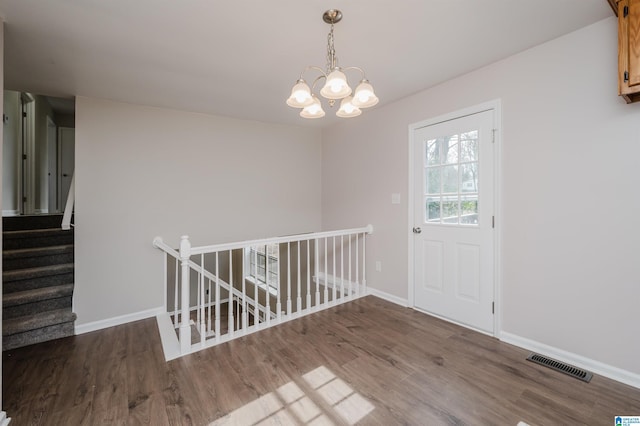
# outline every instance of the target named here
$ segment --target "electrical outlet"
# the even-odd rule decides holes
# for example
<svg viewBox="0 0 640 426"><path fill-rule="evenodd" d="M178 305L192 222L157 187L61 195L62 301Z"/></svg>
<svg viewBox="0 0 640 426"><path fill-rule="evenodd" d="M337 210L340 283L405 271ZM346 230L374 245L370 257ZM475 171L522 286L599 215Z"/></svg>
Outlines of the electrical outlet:
<svg viewBox="0 0 640 426"><path fill-rule="evenodd" d="M376 261L375 264L375 269L377 272L381 272L382 270L382 265L381 261Z"/></svg>

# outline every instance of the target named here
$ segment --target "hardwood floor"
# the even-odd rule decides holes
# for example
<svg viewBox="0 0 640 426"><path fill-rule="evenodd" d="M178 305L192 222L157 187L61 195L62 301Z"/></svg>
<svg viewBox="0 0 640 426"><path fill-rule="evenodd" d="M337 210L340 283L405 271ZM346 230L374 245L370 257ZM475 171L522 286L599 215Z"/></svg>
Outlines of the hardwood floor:
<svg viewBox="0 0 640 426"><path fill-rule="evenodd" d="M166 363L163 356L155 319L151 319L3 353L4 409L13 419L11 425L92 425L115 424L184 425L306 424L439 425L515 425L521 420L533 425L613 425L614 415L640 415L640 390L596 375L588 384L524 360L528 352L480 334L370 296Z"/></svg>

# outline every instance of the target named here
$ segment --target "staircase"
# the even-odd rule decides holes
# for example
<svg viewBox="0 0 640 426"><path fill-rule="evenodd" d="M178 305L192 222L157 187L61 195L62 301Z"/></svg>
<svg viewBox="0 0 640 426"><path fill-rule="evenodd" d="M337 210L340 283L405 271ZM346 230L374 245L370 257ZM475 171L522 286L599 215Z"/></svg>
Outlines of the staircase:
<svg viewBox="0 0 640 426"><path fill-rule="evenodd" d="M72 299L74 284L74 239L73 230L61 230L62 215L3 217L3 243L2 278L3 282L2 315L3 351L41 342L74 335L74 322L77 316L72 311Z"/></svg>

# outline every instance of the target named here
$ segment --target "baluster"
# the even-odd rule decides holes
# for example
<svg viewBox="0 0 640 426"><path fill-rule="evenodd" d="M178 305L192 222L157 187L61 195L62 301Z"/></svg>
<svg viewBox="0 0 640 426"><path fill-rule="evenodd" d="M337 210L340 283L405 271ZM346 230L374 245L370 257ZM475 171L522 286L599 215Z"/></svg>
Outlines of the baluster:
<svg viewBox="0 0 640 426"><path fill-rule="evenodd" d="M328 304L329 300L328 299L328 262L328 248L327 237L325 237L324 240L324 304Z"/></svg>
<svg viewBox="0 0 640 426"><path fill-rule="evenodd" d="M310 240L306 240L306 257L307 285L306 308L308 312L311 308L311 288L310 271L311 267L310 260Z"/></svg>
<svg viewBox="0 0 640 426"><path fill-rule="evenodd" d="M244 247L242 250L242 255L241 266L240 270L243 271L241 275L242 285L242 299L241 303L242 307L242 325L243 333L247 333L246 332L248 325L247 309L247 305L246 298L247 300L246 291L246 281L244 277L244 251Z"/></svg>
<svg viewBox="0 0 640 426"><path fill-rule="evenodd" d="M344 285L344 241L343 236L340 236L340 271L341 285L340 294L341 300L343 300L345 296L344 295L345 286Z"/></svg>
<svg viewBox="0 0 640 426"><path fill-rule="evenodd" d="M280 280L280 251L279 253L280 247L277 243L278 256L278 260L277 264L278 266L276 270L276 277L277 277L276 281L277 285L276 296L276 311L277 315L276 316L278 321L282 320L281 319L282 311L281 294L281 290L282 284Z"/></svg>
<svg viewBox="0 0 640 426"><path fill-rule="evenodd" d="M220 299L219 266L219 252L216 252L215 255L215 315L215 334L216 342L220 342L220 331L221 327L220 310Z"/></svg>
<svg viewBox="0 0 640 426"><path fill-rule="evenodd" d="M179 325L178 315L179 311L179 292L178 288L180 284L179 279L179 265L180 263L178 258L174 258L175 262L175 277L174 288L175 292L174 299L174 328L178 329Z"/></svg>
<svg viewBox="0 0 640 426"><path fill-rule="evenodd" d="M266 285L265 294L266 304L265 302L266 310L266 317L265 319L268 327L270 325L271 319L269 283L269 276L268 247L269 246L265 245L265 279ZM279 288L279 283L278 286Z"/></svg>
<svg viewBox="0 0 640 426"><path fill-rule="evenodd" d="M200 284L200 292L199 297L202 303L202 304L198 306L198 310L200 318L199 324L200 332L200 340L201 346L204 346L205 341L206 337L205 314L205 305L204 282L205 275L204 258L204 252L201 256Z"/></svg>
<svg viewBox="0 0 640 426"><path fill-rule="evenodd" d="M287 315L290 317L292 313L291 290L291 264L290 241L287 244L287 299L286 303Z"/></svg>
<svg viewBox="0 0 640 426"><path fill-rule="evenodd" d="M301 274L300 267L301 269L300 257L301 245L301 241L298 241L297 244L297 294L296 305L297 309L296 310L297 315L300 315L302 310L301 286Z"/></svg>
<svg viewBox="0 0 640 426"><path fill-rule="evenodd" d="M212 330L212 299L212 282L210 278L208 278L207 281L208 282L207 291L208 298L207 309L208 313L207 318L207 334L209 334Z"/></svg>
<svg viewBox="0 0 640 426"><path fill-rule="evenodd" d="M363 288L362 293L363 296L366 296L367 292L366 277L366 235L367 234L363 233L362 240L362 284Z"/></svg>
<svg viewBox="0 0 640 426"><path fill-rule="evenodd" d="M191 332L189 316L190 286L190 270L189 265L191 246L187 235L181 237L180 248L180 256L182 269L181 310L180 336L180 345L182 354L188 354L191 350Z"/></svg>
<svg viewBox="0 0 640 426"><path fill-rule="evenodd" d="M356 239L355 243L356 249L356 282L355 280L356 288L356 297L358 297L360 293L359 272L360 265L359 262L359 234L356 234Z"/></svg>
<svg viewBox="0 0 640 426"><path fill-rule="evenodd" d="M337 300L337 290L336 285L337 287L336 270L336 250L335 246L336 240L335 236L333 236L332 247L332 304L335 304Z"/></svg>
<svg viewBox="0 0 640 426"><path fill-rule="evenodd" d="M232 250L229 250L229 262L228 260L229 268L229 281L228 286L229 284L228 297L228 329L229 327L228 333L229 337L234 337L234 323L233 300L233 271Z"/></svg>
<svg viewBox="0 0 640 426"><path fill-rule="evenodd" d="M320 289L319 266L319 239L314 239L314 253L315 261L314 265L315 279L315 290L316 288L315 299L316 299L315 308L320 307Z"/></svg>
<svg viewBox="0 0 640 426"><path fill-rule="evenodd" d="M257 258L257 248L253 250L254 260L254 268L253 272L254 282L254 325L257 329L260 325L260 321L259 314L260 316L259 303L258 283L257 272L258 261Z"/></svg>
<svg viewBox="0 0 640 426"><path fill-rule="evenodd" d="M195 313L196 311L196 319L195 323L199 331L200 320L201 320L200 316L201 296L201 292L202 284L201 282L202 274L196 270L197 274L197 288L196 297L197 297Z"/></svg>
<svg viewBox="0 0 640 426"><path fill-rule="evenodd" d="M349 290L348 297L351 298L352 296L352 290L353 292L352 285L352 256L351 245L352 247L351 238L351 234L349 234L348 239L348 258L349 256L348 263L348 292Z"/></svg>

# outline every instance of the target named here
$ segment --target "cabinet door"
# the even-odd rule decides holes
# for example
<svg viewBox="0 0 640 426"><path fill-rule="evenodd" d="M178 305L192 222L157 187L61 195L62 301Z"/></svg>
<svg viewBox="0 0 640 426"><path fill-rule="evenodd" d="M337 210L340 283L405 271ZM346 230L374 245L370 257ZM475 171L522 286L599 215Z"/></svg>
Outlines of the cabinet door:
<svg viewBox="0 0 640 426"><path fill-rule="evenodd" d="M619 33L619 93L629 102L640 100L640 0L619 0L618 5Z"/></svg>

